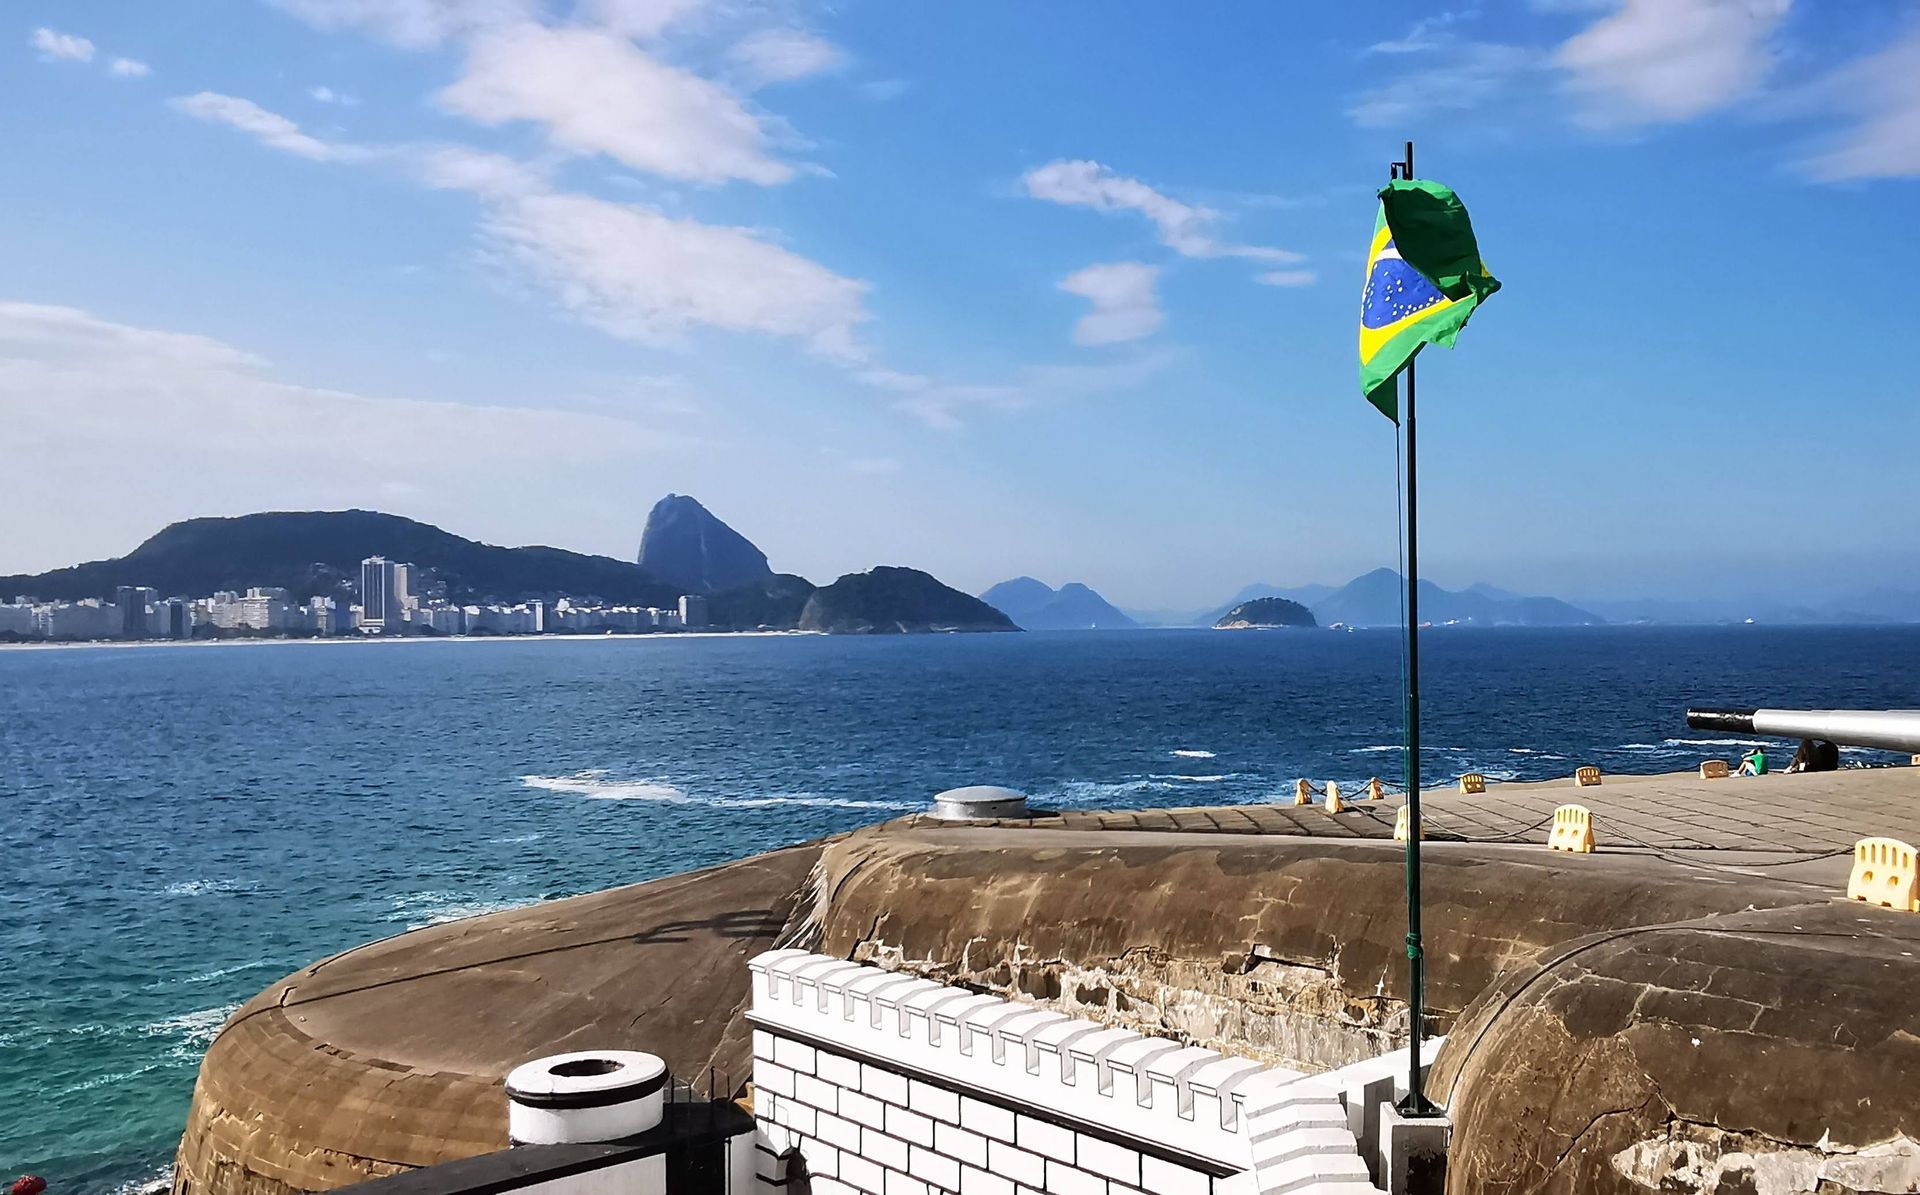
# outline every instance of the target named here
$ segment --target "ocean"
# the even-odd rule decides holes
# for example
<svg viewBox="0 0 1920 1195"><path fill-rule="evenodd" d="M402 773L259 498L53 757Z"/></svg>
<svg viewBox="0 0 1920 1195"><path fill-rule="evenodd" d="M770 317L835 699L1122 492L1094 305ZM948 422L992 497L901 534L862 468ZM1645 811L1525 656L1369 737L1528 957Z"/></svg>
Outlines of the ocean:
<svg viewBox="0 0 1920 1195"><path fill-rule="evenodd" d="M921 809L936 790L971 783L1009 784L1041 806L1130 808L1290 799L1292 779L1399 778L1400 646L1395 633L1159 631L883 638L711 637L259 644L0 650L0 1109L0 1174L44 1173L57 1195L115 1192L163 1177L184 1118L199 1057L229 1012L272 980L325 953L422 925L683 871ZM1920 628L1437 630L1422 639L1427 777L1552 778L1591 762L1610 772L1664 772L1745 747L1687 730L1686 705L1913 706Z"/></svg>

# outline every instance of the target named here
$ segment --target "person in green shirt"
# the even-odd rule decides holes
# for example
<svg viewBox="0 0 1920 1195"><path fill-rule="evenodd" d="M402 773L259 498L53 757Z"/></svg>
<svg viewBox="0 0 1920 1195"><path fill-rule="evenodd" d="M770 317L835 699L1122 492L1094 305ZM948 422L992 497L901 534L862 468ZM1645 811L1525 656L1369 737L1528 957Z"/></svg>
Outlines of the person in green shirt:
<svg viewBox="0 0 1920 1195"><path fill-rule="evenodd" d="M1767 771L1767 758L1764 748L1755 748L1742 756L1738 774L1745 776L1756 776L1765 775Z"/></svg>

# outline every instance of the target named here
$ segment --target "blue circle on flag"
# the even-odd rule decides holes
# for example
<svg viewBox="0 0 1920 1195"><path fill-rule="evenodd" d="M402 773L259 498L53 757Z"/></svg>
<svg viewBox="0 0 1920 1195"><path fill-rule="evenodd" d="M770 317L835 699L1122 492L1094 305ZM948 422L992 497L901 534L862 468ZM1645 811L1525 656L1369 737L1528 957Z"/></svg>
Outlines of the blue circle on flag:
<svg viewBox="0 0 1920 1195"><path fill-rule="evenodd" d="M1373 263L1364 289L1361 322L1367 329L1385 327L1442 302L1445 298L1432 283L1398 256L1383 257Z"/></svg>

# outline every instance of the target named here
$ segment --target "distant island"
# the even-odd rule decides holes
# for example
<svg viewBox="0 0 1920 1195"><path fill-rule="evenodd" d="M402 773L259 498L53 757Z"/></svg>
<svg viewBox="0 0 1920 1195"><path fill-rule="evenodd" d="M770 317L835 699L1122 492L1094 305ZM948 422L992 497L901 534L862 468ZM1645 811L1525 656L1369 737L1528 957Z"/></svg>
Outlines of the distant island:
<svg viewBox="0 0 1920 1195"><path fill-rule="evenodd" d="M1194 616L1187 625L1214 626L1244 604L1260 598L1283 598L1308 608L1320 626L1391 627L1402 625L1405 581L1395 569L1384 567L1365 573L1338 587L1319 584L1288 588L1264 584L1249 585L1220 607ZM1419 585L1419 616L1423 624L1477 627L1567 627L1604 625L1606 618L1555 598L1520 595L1482 583L1454 592L1424 579Z"/></svg>
<svg viewBox="0 0 1920 1195"><path fill-rule="evenodd" d="M1262 597L1236 605L1220 617L1214 624L1215 629L1256 629L1286 627L1314 628L1318 625L1312 612L1305 606L1289 599L1277 597Z"/></svg>
<svg viewBox="0 0 1920 1195"><path fill-rule="evenodd" d="M888 634L1019 630L1002 612L915 569L883 566L817 587L801 576L773 573L763 552L689 496L669 494L649 514L636 563L541 546L508 548L479 543L405 517L365 510L262 513L228 518L202 518L171 524L124 556L37 574L0 577L0 640L180 639L634 633L694 630Z"/></svg>
<svg viewBox="0 0 1920 1195"><path fill-rule="evenodd" d="M994 585L980 595L981 600L1004 614L1024 630L1080 630L1135 629L1141 624L1121 611L1088 586L1074 581L1056 589L1032 577L1022 576Z"/></svg>

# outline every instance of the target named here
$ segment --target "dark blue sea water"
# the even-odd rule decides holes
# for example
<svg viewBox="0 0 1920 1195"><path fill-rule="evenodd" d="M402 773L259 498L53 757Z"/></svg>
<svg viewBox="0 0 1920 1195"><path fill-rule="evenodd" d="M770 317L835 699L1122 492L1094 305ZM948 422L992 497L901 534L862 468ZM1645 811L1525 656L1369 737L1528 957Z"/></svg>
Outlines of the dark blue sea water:
<svg viewBox="0 0 1920 1195"><path fill-rule="evenodd" d="M1283 793L1298 775L1354 781L1399 775L1399 642L1394 634L1165 632L882 638L795 637L248 645L0 651L0 1173L44 1172L58 1195L109 1191L159 1173L171 1157L201 1052L229 1011L272 980L323 953L438 920L660 876L905 813L957 783L1005 782L1052 806L1125 807L1258 801ZM1683 723L1687 703L1914 706L1920 629L1739 629L1437 631L1425 637L1427 774L1551 778L1589 761L1616 773L1688 767L1709 749Z"/></svg>

